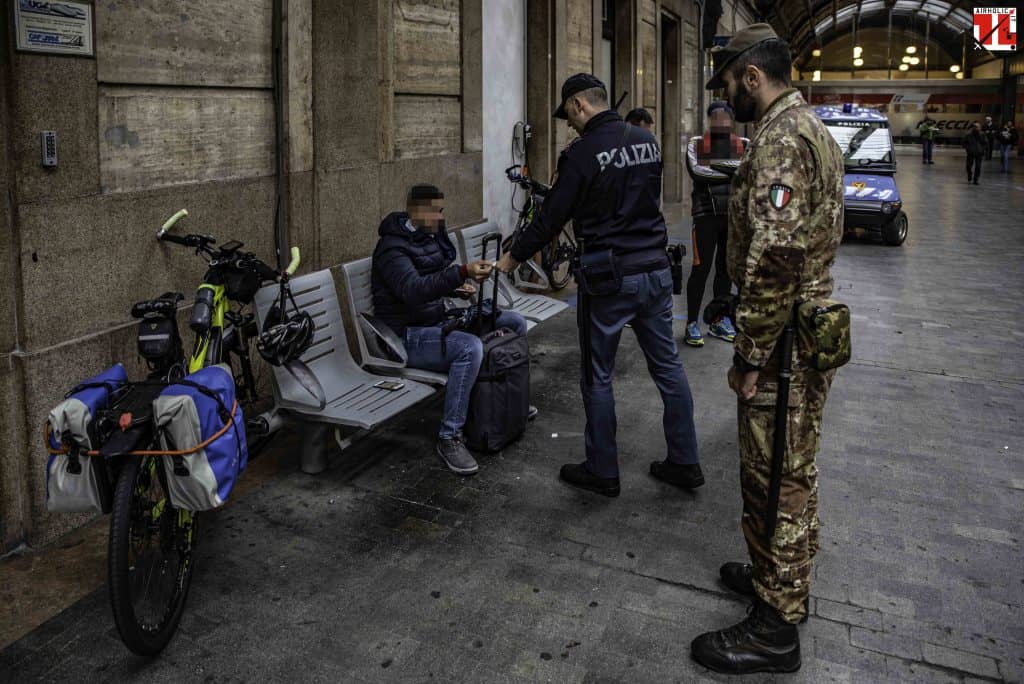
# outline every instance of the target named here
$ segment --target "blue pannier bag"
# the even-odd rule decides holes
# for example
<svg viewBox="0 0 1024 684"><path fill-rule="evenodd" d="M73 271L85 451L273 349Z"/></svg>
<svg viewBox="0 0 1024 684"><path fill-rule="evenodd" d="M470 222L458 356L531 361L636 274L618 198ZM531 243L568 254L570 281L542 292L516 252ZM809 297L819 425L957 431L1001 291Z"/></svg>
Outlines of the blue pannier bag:
<svg viewBox="0 0 1024 684"><path fill-rule="evenodd" d="M127 383L127 374L122 364L116 364L98 375L79 384L66 395L64 400L50 411L47 440L51 450L58 450L65 446L70 447L67 454L50 454L47 466L46 481L46 494L47 510L51 512L70 512L103 511L95 468L102 467L99 457L89 457L85 451L99 449L93 423L97 412L108 407L113 394Z"/></svg>
<svg viewBox="0 0 1024 684"><path fill-rule="evenodd" d="M245 439L245 423L241 407L235 402L235 385L230 369L223 365L204 368L165 388L153 402L154 422L161 449L184 454L163 457L169 496L174 506L188 511L202 511L219 507L226 502L239 474L247 465L247 447Z"/></svg>

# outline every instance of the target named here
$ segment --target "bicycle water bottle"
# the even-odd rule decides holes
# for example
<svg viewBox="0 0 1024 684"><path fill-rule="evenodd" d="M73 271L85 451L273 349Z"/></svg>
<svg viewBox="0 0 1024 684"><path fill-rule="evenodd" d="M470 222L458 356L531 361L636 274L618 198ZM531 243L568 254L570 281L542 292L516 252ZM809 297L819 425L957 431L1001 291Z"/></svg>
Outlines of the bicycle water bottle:
<svg viewBox="0 0 1024 684"><path fill-rule="evenodd" d="M192 330L197 333L205 333L211 328L214 299L214 294L212 289L203 286L197 293L189 325Z"/></svg>

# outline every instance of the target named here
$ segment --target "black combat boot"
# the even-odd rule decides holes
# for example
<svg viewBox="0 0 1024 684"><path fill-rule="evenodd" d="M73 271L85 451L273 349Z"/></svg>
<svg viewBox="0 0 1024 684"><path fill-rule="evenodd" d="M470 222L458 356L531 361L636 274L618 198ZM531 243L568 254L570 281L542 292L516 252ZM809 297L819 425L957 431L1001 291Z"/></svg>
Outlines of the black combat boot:
<svg viewBox="0 0 1024 684"><path fill-rule="evenodd" d="M788 622L773 608L759 599L755 599L746 618L737 624L723 630L702 634L693 641L691 647L692 656L697 662L713 671L729 674L747 674L761 672L795 672L801 667L798 627Z"/></svg>
<svg viewBox="0 0 1024 684"><path fill-rule="evenodd" d="M620 493L619 478L605 478L594 475L587 469L585 463L563 465L560 471L560 478L565 482L573 486L595 492L610 497L617 497Z"/></svg>
<svg viewBox="0 0 1024 684"><path fill-rule="evenodd" d="M720 578L727 588L738 594L752 597L756 595L752 578L752 565L747 563L727 562L720 567ZM800 619L800 624L806 623L809 615L809 596L804 600L805 615Z"/></svg>

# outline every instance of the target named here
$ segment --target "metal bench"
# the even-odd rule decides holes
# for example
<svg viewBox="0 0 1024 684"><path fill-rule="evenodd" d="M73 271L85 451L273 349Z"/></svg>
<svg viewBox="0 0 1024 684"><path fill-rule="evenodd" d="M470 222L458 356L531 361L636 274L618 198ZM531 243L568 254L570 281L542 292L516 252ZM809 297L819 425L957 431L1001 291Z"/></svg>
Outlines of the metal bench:
<svg viewBox="0 0 1024 684"><path fill-rule="evenodd" d="M285 368L273 367L273 390L277 406L296 418L308 424L303 431L302 471L312 473L320 472L327 467L327 441L329 426L346 426L368 431L435 393L431 387L411 380L393 376L389 379L405 383L400 390L388 390L374 385L389 378L367 373L353 361L348 344L341 310L330 270L323 270L293 279L290 284L298 307L312 316L316 326L313 343L301 358L321 383L327 400L323 410L312 404L312 398ZM260 326L275 303L279 292L278 285L263 287L256 295L254 305ZM344 449L352 439L342 440L338 434L338 444Z"/></svg>
<svg viewBox="0 0 1024 684"><path fill-rule="evenodd" d="M431 371L407 367L403 362L377 356L371 352L366 338L366 334L360 321L360 313L373 314L371 274L372 270L372 256L344 264L342 270L347 293L348 303L358 344L359 351L363 366L375 373L382 373L395 375L436 386L445 386L448 375Z"/></svg>
<svg viewBox="0 0 1024 684"><path fill-rule="evenodd" d="M501 274L498 281L499 293L498 303L500 308L514 311L526 318L530 328L534 324L548 319L568 308L568 304L559 300L544 295L524 293L513 286L507 275ZM493 254L483 255L483 241L486 236L499 231L497 224L488 221L464 229L459 232L460 253L467 262L487 258L493 258ZM485 286L485 297L490 295L491 289Z"/></svg>

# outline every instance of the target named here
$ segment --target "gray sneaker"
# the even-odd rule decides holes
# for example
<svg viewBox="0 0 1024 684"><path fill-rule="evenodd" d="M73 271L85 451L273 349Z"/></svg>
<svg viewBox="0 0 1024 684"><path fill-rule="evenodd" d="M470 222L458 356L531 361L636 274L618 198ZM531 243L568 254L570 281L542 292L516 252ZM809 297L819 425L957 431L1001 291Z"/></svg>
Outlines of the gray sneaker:
<svg viewBox="0 0 1024 684"><path fill-rule="evenodd" d="M459 438L452 438L448 439L439 439L436 448L438 454L452 472L461 475L472 475L478 471L478 464Z"/></svg>

